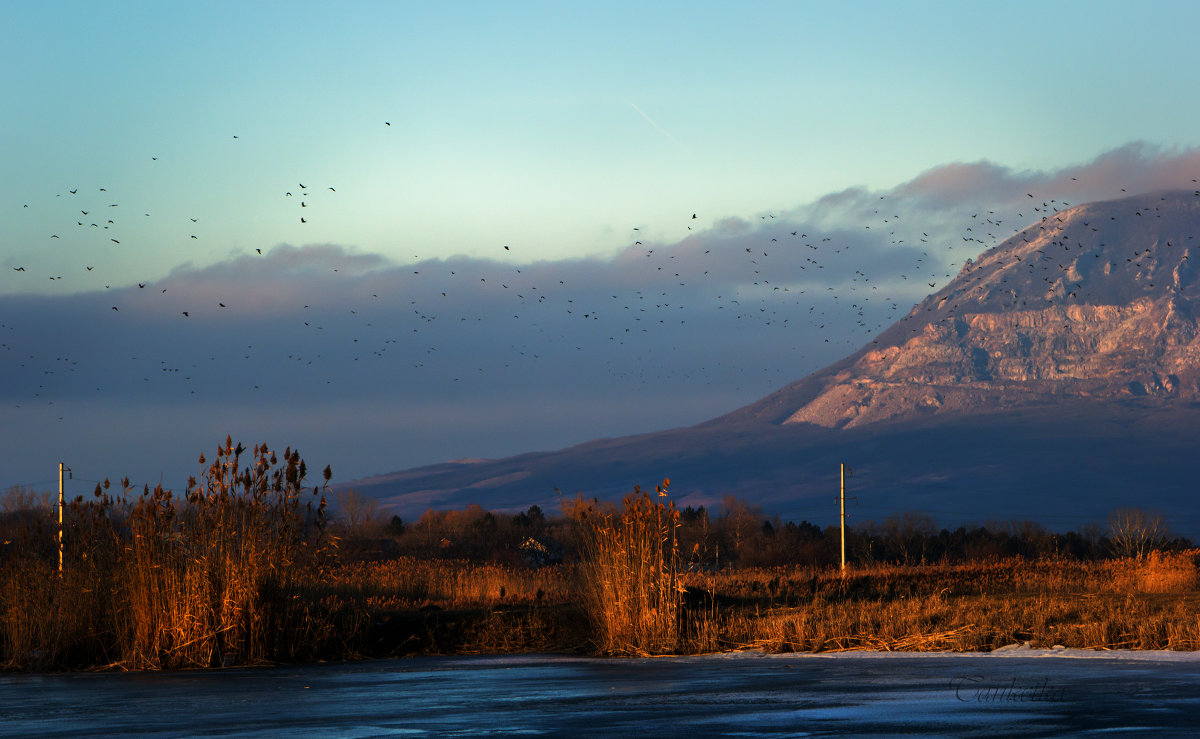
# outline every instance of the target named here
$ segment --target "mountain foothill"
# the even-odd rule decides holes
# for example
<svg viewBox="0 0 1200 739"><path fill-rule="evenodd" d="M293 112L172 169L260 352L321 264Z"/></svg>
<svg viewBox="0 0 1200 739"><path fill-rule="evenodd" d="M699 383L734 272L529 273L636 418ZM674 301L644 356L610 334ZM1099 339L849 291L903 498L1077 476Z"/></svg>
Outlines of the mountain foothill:
<svg viewBox="0 0 1200 739"><path fill-rule="evenodd" d="M716 505L731 494L787 518L834 521L840 463L851 466L856 519L914 510L944 521L1034 520L1061 527L1102 520L1113 507L1141 506L1163 511L1182 533L1200 530L1200 516L1190 512L1200 446L1200 339L1196 313L1200 305L1200 192L1170 191L1041 211L1040 219L965 264L957 276L856 352L743 408L696 426L592 442L561 450L486 461L453 462L363 479L349 485L407 513L476 503L497 509L553 505L557 495L614 498L667 476L682 504Z"/></svg>

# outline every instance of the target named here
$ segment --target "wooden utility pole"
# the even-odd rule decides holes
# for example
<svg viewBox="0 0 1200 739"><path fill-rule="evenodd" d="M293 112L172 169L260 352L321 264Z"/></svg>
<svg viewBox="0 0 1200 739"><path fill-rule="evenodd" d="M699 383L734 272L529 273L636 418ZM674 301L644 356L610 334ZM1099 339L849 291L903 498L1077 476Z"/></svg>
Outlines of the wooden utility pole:
<svg viewBox="0 0 1200 739"><path fill-rule="evenodd" d="M840 517L841 539L841 570L844 574L846 564L845 551L845 463L840 463Z"/></svg>
<svg viewBox="0 0 1200 739"><path fill-rule="evenodd" d="M839 498L840 504L841 538L841 570L844 575L846 565L845 546L845 504L846 500L845 489L845 477L852 475L852 471L843 462L840 465L840 494ZM850 499L857 501L856 497Z"/></svg>
<svg viewBox="0 0 1200 739"><path fill-rule="evenodd" d="M59 462L58 484L58 569L61 578L63 571L64 548L63 539L63 530L65 499L64 492L64 471L70 473L70 468L65 467L64 463Z"/></svg>

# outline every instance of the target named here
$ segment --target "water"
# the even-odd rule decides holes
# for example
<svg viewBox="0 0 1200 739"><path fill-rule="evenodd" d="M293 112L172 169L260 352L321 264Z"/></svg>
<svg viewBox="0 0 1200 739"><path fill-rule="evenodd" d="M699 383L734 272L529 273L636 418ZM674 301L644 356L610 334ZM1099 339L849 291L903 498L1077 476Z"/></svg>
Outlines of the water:
<svg viewBox="0 0 1200 739"><path fill-rule="evenodd" d="M1094 653L1065 650L1053 654L1024 650L991 655L907 654L766 655L755 653L679 658L609 660L558 656L436 657L274 668L187 672L0 676L0 736L142 736L303 736L352 737L402 735L526 734L615 735L819 735L878 734L1009 736L1056 736L1064 734L1194 735L1200 725L1200 655L1192 653Z"/></svg>

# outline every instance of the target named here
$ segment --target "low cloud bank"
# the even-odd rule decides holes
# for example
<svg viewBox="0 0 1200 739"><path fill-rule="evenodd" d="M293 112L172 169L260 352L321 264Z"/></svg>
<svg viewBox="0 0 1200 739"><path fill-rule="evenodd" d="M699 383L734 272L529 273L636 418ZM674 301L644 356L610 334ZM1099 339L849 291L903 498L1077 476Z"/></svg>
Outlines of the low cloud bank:
<svg viewBox="0 0 1200 739"><path fill-rule="evenodd" d="M701 421L754 399L852 352L957 273L962 264L1040 217L1042 211L1141 191L1198 187L1200 152L1130 144L1078 166L1052 172L1019 172L988 162L946 164L929 170L887 192L848 189L786 211L725 218L670 244L632 237L613 256L526 262L518 252L498 252L494 260L450 256L403 265L335 244L275 246L200 268L182 264L157 282L100 288L81 281L73 294L33 295L41 275L8 267L0 309L0 400L7 420L0 441L9 452L1 485L42 481L61 457L110 476L196 474L190 459L229 432L238 438L304 445L314 464L332 463L342 479L459 457L492 456Z"/></svg>

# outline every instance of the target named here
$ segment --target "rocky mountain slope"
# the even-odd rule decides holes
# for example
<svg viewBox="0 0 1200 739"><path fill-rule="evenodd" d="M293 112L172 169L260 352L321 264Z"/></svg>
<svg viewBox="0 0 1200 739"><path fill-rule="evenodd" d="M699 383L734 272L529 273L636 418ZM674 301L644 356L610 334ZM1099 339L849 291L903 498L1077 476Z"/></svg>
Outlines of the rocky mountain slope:
<svg viewBox="0 0 1200 739"><path fill-rule="evenodd" d="M1036 206L1045 217L963 267L961 274L858 352L735 412L691 428L583 444L569 449L483 462L443 464L351 483L410 515L430 506L451 507L475 503L494 508L554 505L553 489L611 497L670 475L684 503L713 504L726 494L739 495L783 516L829 522L839 460L853 464L864 492L859 518L916 509L946 520L1034 518L1059 527L1102 519L1112 507L1145 503L1176 510L1176 528L1200 532L1200 514L1191 503L1200 455L1200 336L1196 318L1200 302L1200 192L1166 192L1077 206L1060 212Z"/></svg>
<svg viewBox="0 0 1200 739"><path fill-rule="evenodd" d="M973 412L1055 402L1067 397L1116 400L1133 396L1192 401L1200 395L1200 344L1196 315L1200 284L1196 278L1200 263L1200 196L1171 192L1079 206L1051 214L965 266L955 280L929 297L862 351L828 369L793 384L734 414L784 424L803 423L842 428L926 414Z"/></svg>

